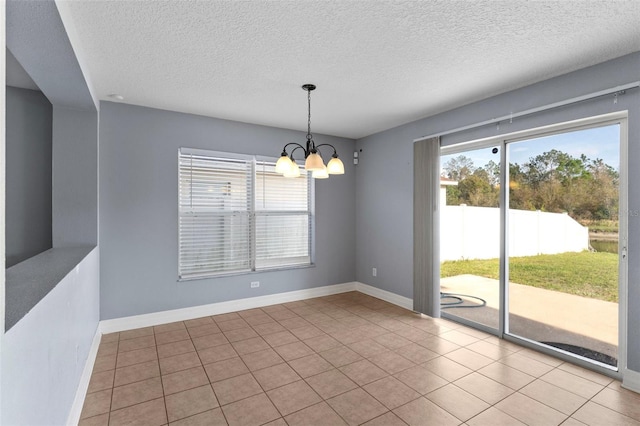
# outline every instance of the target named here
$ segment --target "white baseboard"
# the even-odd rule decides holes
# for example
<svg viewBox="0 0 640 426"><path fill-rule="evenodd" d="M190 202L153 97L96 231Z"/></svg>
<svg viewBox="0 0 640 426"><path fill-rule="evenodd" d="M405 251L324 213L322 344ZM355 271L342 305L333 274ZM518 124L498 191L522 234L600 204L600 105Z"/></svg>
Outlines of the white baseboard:
<svg viewBox="0 0 640 426"><path fill-rule="evenodd" d="M192 307L133 316L100 321L94 337L67 422L69 426L78 424L95 362L102 334L116 332L186 320L272 305L353 291L358 291L410 310L412 309L413 300L360 282L349 282L345 283L258 297L235 300Z"/></svg>
<svg viewBox="0 0 640 426"><path fill-rule="evenodd" d="M634 370L624 369L623 374L622 387L628 389L637 393L640 393L640 372L632 371Z"/></svg>
<svg viewBox="0 0 640 426"><path fill-rule="evenodd" d="M79 383L73 403L66 424L69 426L75 426L79 423L84 402L87 392L92 373L97 355L98 350L101 339L101 334L100 327L97 327Z"/></svg>
<svg viewBox="0 0 640 426"><path fill-rule="evenodd" d="M356 290L365 294L375 297L409 310L413 310L413 300L409 298L384 290L359 282L356 282Z"/></svg>
<svg viewBox="0 0 640 426"><path fill-rule="evenodd" d="M261 296L211 304L133 316L100 321L99 329L101 333L110 333L157 325L215 315L295 301L352 291L356 291L360 283L350 282L271 295Z"/></svg>

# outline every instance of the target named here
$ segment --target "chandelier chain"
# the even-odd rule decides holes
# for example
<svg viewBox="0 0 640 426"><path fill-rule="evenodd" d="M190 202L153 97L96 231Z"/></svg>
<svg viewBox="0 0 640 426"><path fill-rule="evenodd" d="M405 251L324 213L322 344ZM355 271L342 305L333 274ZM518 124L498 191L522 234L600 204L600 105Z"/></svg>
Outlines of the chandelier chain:
<svg viewBox="0 0 640 426"><path fill-rule="evenodd" d="M310 112L311 106L311 91L309 90L307 90L308 94L308 126L307 139L310 140L311 138L310 126L311 114L311 110Z"/></svg>

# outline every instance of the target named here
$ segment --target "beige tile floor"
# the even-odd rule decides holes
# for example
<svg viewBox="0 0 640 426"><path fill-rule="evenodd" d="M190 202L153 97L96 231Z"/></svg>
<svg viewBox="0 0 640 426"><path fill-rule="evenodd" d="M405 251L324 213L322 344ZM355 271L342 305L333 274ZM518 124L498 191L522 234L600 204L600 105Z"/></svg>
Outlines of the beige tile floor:
<svg viewBox="0 0 640 426"><path fill-rule="evenodd" d="M620 382L446 320L426 318L364 294L352 292L123 332L103 335L79 425L323 425L528 425L640 425L640 395L621 388Z"/></svg>

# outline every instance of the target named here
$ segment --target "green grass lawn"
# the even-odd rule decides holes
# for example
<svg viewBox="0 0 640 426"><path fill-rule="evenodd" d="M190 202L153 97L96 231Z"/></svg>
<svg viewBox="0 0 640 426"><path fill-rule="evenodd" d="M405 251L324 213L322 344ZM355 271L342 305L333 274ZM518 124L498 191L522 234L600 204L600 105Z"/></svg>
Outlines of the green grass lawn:
<svg viewBox="0 0 640 426"><path fill-rule="evenodd" d="M509 259L510 281L515 283L613 302L618 302L618 255L613 253L593 252L586 251L577 253L565 253L554 255L543 255L523 257L514 257ZM444 261L441 266L441 277L449 277L464 274L471 274L495 279L499 279L499 259L494 259L482 260Z"/></svg>

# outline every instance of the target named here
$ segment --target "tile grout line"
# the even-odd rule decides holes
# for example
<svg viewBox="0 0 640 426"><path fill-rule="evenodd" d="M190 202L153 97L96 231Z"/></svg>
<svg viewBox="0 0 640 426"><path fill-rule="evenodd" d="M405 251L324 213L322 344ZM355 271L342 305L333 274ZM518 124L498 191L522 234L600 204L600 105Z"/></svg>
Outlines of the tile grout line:
<svg viewBox="0 0 640 426"><path fill-rule="evenodd" d="M521 351L512 351L504 356L500 356L497 360L490 356L485 355L478 350L471 348L472 345L479 342L485 341L489 344L496 346L499 350L501 346L488 341L492 336L479 337L473 334L469 334L459 331L477 340L463 345L457 344L441 337L441 334L456 330L462 327L451 328L447 328L448 323L435 322L434 326L439 328L439 330L446 330L439 332L430 325L425 323L429 327L418 327L414 324L418 324L412 317L410 321L399 321L407 326L422 333L426 333L429 339L435 338L439 339L443 339L455 345L458 345L458 349L451 350L444 353L436 352L437 356L424 362L415 362L401 353L395 352L403 347L411 344L415 344L423 348L429 350L429 346L424 346L418 343L421 339L414 340L405 338L402 334L398 334L397 330L400 330L404 327L400 327L393 329L389 329L378 323L384 320L392 319L396 321L400 315L389 315L375 316L375 314L387 309L384 304L379 308L371 308L367 306L360 300L351 297L347 302L347 298L338 298L338 302L334 302L332 297L324 303L319 303L309 304L302 301L285 304L275 305L272 306L281 306L294 314L294 317L288 317L277 320L268 313L260 308L254 308L261 311L256 315L265 314L282 327L281 321L285 321L288 319L295 319L307 321L309 323L301 327L290 327L294 324L289 324L289 327L284 327L284 330L296 337L296 342L301 343L307 346L306 340L316 337L328 337L335 340L331 331L326 331L326 329L317 327L317 325L321 324L325 321L314 322L308 321L307 318L317 314L321 314L326 315L331 318L331 321L336 321L342 323L344 327L343 330L348 333L360 327L378 326L386 330L381 334L375 334L357 340L353 343L370 340L374 341L379 336L398 336L411 342L392 349L391 347L384 345L386 350L382 353L392 353L405 359L416 366L423 366L432 359L444 358L451 362L457 363L470 370L470 372L454 379L450 380L433 371L430 372L443 379L446 383L443 386L450 384L459 387L455 382L473 373L477 373L489 380L496 381L492 378L478 371L485 367L494 364L499 364L503 367L507 367L527 376L532 377L533 380L515 389L500 382L495 382L508 388L513 391L511 394L493 403L488 403L469 391L468 393L488 404L488 407L467 420L468 421L488 410L515 393L530 398L544 406L554 410L566 416L565 421L570 418L590 401L599 406L607 408L592 400L600 394L612 384L614 380L610 380L608 384L603 385L590 379L559 367L567 363L561 363L558 365L551 365L549 364L524 354L522 356L544 364L552 368L548 371L542 374L532 375L518 368L506 364L501 362L506 358ZM577 396L584 398L580 395L578 395L571 391L542 379L543 376L550 373L555 370L560 370L561 372L580 379L585 380L601 387L595 394L588 398L576 409L569 415L554 408L545 403L526 395L521 392L524 388L539 380L549 385ZM485 357L492 362L480 368L473 368L467 367L466 363L462 364L446 355L463 348L467 349L477 355ZM113 406L113 391L115 388L115 377L117 370L117 364L121 354L119 350L120 348L121 336L119 333L116 348L116 364L114 367L114 374L112 380L110 403L107 419L110 421L111 409ZM162 387L163 395L163 399L165 402L165 412L168 422L168 409L166 405L166 396L164 390L162 372L160 368L160 360L156 335L155 328L152 328L155 346L155 359L158 363L158 367L160 371L160 383ZM305 339L299 338L300 334L291 331L304 327L313 327L321 331L322 334ZM254 315L248 315L244 316L240 315L239 319L242 319L253 332L257 333L257 337L266 343L265 336L273 333L268 333L260 334L255 327L267 323L254 323L253 325L247 320ZM185 328L190 341L193 346L199 361L200 367L204 370L210 386L213 391L213 384L204 369L204 364L200 352L195 347L191 334L183 321L179 321ZM330 398L326 399L318 395L316 390L309 384L308 380L325 372L320 372L308 377L300 377L300 379L293 382L302 381L311 388L314 393L318 396L324 404L329 399L342 395L350 391L345 391L335 395ZM271 404L275 406L273 401L261 383L257 382L254 375L255 371L251 371L242 355L238 353L236 353L251 376L258 384L263 393L266 395ZM377 418L393 412L393 410L387 408L381 401L364 389L367 384L360 385L355 382L356 388L351 390L362 389L368 395L378 402L386 409L385 413L380 414ZM339 346L321 351L311 348L312 353L309 355L318 355L325 359L319 354L338 348L344 348L348 350L352 350L349 345L338 339ZM349 327L340 320L348 321L347 317L359 318L363 321L358 325ZM325 311L337 309L347 311L348 315L339 314L337 318L326 314ZM428 400L426 397L427 394L435 391L441 387L438 387L425 394L417 392L420 396L402 404L405 405L423 397ZM391 377L395 378L395 375L407 369L402 370L391 374L386 370L384 370L386 376L369 383ZM368 360L372 357L366 357L358 353L360 359L355 361L350 362L341 367L363 360ZM292 369L290 362L302 357L298 357L290 360L283 359L283 363ZM283 345L273 346L267 343L268 349L274 351L280 356L276 348ZM333 369L327 371L335 371L344 374L335 364L329 363ZM302 408L286 415L294 414L319 403ZM632 418L617 410L612 410L617 413L628 418ZM282 420L284 416L277 407L275 407ZM226 421L226 416L218 400L220 409ZM212 322L218 326L218 322L211 316ZM232 402L233 403L255 396L254 395ZM436 405L450 414L446 409L435 403ZM284 384L269 391L288 385L289 384ZM202 413L196 413L184 418L191 417ZM234 350L235 349L232 343L228 342ZM227 335L221 330L220 330L223 336ZM506 416L513 417L508 414L503 412ZM329 404L329 406L334 413L335 411ZM353 381L349 376L345 376L350 380ZM345 419L337 413L336 413L340 418ZM316 298L309 300L323 299L321 298ZM168 330L165 332L170 332L175 330ZM504 348L505 350L510 351L510 349ZM238 341L247 340L248 339L242 339ZM249 353L259 352L261 351L255 351ZM328 305L334 305L330 308ZM171 344L176 342L167 342ZM257 371L263 370L259 368ZM402 382L405 386L407 384ZM264 369L271 367L269 366Z"/></svg>
<svg viewBox="0 0 640 426"><path fill-rule="evenodd" d="M594 398L608 388L608 385L604 385L598 392L591 397L586 399L581 405L570 414L568 418L572 418L576 413L590 402L592 402L605 408L609 409L611 408L603 406L595 401L593 401ZM544 380L540 376L539 380L554 386L557 386ZM630 418L630 417L623 413L618 412L617 410L611 409L619 414L624 416ZM590 380L580 376L574 375L575 376L586 380ZM564 373L573 374L562 369L560 370L566 372ZM580 396L570 391L566 390L574 395ZM557 370L564 363L556 367ZM590 382L599 385L598 383L592 381Z"/></svg>
<svg viewBox="0 0 640 426"><path fill-rule="evenodd" d="M187 328L187 332L189 336L189 340L194 348L196 355L200 361L200 363L204 370L206 375L209 382L208 386L210 387L215 399L218 406L212 409L219 408L222 415L228 425L228 422L226 416L223 410L219 400L213 388L213 384L208 374L199 352L197 350L193 341L193 337L189 331L189 328L185 326ZM181 420L201 414L207 411L213 411L211 410L206 410L200 413L196 413L179 420ZM215 325L215 320L214 322L212 318L212 321Z"/></svg>
<svg viewBox="0 0 640 426"><path fill-rule="evenodd" d="M120 334L118 334L118 341L116 347L116 357L114 365L114 372L113 385L111 389L111 394L109 407L107 424L111 423L111 416L113 404L113 397L115 385L115 378L117 370L118 360L120 353L119 349L120 347Z"/></svg>
<svg viewBox="0 0 640 426"><path fill-rule="evenodd" d="M533 400L555 411L567 416L563 421L563 423L574 415L578 411L589 402L591 401L597 404L596 402L592 400L595 396L604 390L608 386L605 386L590 398L586 398L571 391L560 387L543 379L542 376L543 376L557 369L566 373L571 374L576 377L589 380L573 374L559 368L564 363L554 367L549 371L537 377L533 376L521 370L514 367L510 367L520 372L534 377L534 380L516 390L510 395L503 398L491 406L503 412L504 414L509 415L495 406L500 402L508 398L512 395L516 393ZM576 396L586 400L576 409L570 414L563 413L556 408L551 406L544 402L523 393L520 391L522 390L531 384L535 383L536 381L540 381ZM598 384L598 383L591 381L591 383Z"/></svg>
<svg viewBox="0 0 640 426"><path fill-rule="evenodd" d="M158 369L160 381L160 385L162 390L162 398L165 411L165 415L167 420L167 424L170 423L168 411L167 404L166 396L164 387L163 378L158 350L158 345L157 343L155 329L152 329L153 333L154 341L155 345L154 347L156 355L156 360L158 363Z"/></svg>
<svg viewBox="0 0 640 426"><path fill-rule="evenodd" d="M559 368L559 365L548 372L536 378L548 384L559 388L579 397L587 399L588 402L592 399L609 385L602 385L582 377L569 372ZM555 370L558 370L562 372L578 378L578 379L587 380L595 385L603 387L592 396L588 398L586 398L570 390L561 387L544 379L543 377Z"/></svg>
<svg viewBox="0 0 640 426"><path fill-rule="evenodd" d="M111 391L111 398L109 410L107 414L107 425L109 425L111 421L111 409L113 402L113 390L115 387L115 381L117 370L117 365L119 352L120 338L120 334L118 334L118 339L116 343L116 358L114 366L114 370Z"/></svg>
<svg viewBox="0 0 640 426"><path fill-rule="evenodd" d="M268 392L271 391L281 388L290 384L295 383L301 381L308 385L317 396L321 398L321 402L320 403L324 402L326 403L325 399L319 395L318 396L316 391L309 385L307 381L296 372L296 376L297 374L300 378L300 380L296 380L293 382L286 384L280 386L269 390L270 391L266 391L262 385L258 381L258 383L265 394L270 401L274 406L278 412L281 416L280 418L282 418L286 423L285 416L276 405L271 396L269 396ZM284 364L285 364L294 371L296 371L290 364L288 360L284 359L276 350L274 346L272 346L268 343L270 347L270 349L277 353L280 358L282 359ZM314 404L310 406L304 407L300 409L293 412L287 414L287 416L294 414L312 406L315 405L320 404L318 403ZM285 328L289 333L293 334L290 330ZM271 318L278 323L279 323L277 320L273 319L273 317L269 316ZM260 337L264 339L262 335L259 335ZM250 371L253 377L253 371ZM298 340L302 342L302 341L303 340L299 339ZM253 329L253 326L249 326ZM258 332L254 328L254 331ZM299 358L294 358L297 359L301 359ZM279 346L283 346L285 345L281 345ZM264 368L268 368L270 367L266 367ZM259 371L261 370L257 370L255 371ZM276 333L271 333L274 334Z"/></svg>

